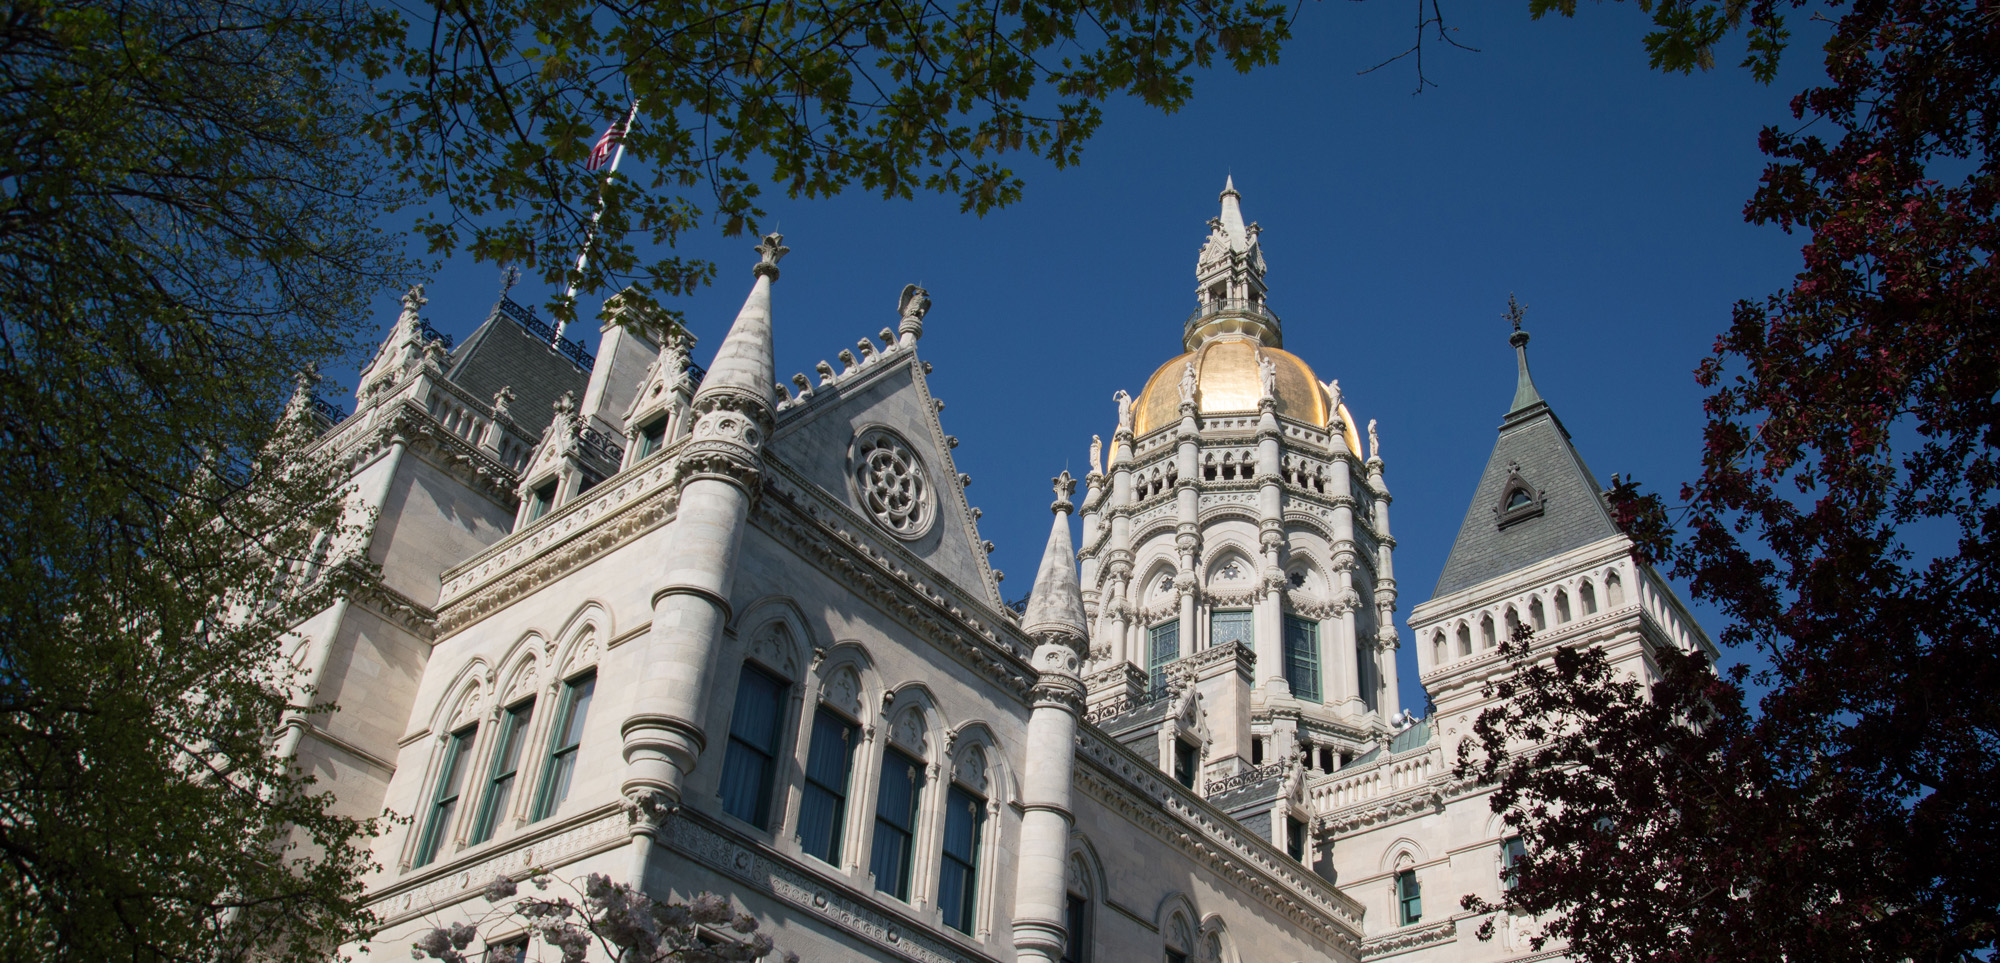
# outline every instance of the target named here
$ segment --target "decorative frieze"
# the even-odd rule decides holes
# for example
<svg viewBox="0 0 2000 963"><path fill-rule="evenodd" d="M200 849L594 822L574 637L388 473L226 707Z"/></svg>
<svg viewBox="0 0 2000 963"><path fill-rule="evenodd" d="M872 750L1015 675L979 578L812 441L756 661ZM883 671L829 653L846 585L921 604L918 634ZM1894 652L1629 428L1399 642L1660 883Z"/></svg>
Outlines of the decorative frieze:
<svg viewBox="0 0 2000 963"><path fill-rule="evenodd" d="M383 888L368 905L387 927L476 895L487 885L502 874L519 880L534 871L552 870L594 853L624 845L630 837L623 806L611 806L579 817L575 822L550 832L524 834L501 842L485 852L420 873L411 874L405 881Z"/></svg>
<svg viewBox="0 0 2000 963"><path fill-rule="evenodd" d="M1436 922L1406 929L1369 941L1362 947L1361 959L1371 959L1423 947L1456 941L1457 920L1448 918Z"/></svg>

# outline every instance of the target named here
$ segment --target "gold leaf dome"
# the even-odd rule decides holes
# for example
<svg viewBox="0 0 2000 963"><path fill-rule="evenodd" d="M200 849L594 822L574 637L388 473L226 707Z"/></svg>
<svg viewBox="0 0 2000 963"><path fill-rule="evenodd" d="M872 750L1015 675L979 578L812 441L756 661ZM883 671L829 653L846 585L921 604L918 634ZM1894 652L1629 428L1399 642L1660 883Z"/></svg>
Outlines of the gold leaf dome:
<svg viewBox="0 0 2000 963"><path fill-rule="evenodd" d="M1260 352L1276 365L1276 412L1281 416L1319 427L1329 425L1328 394L1307 363L1281 349L1261 346L1249 337L1223 337L1210 339L1190 352L1169 360L1151 376L1134 404L1134 432L1138 436L1179 421L1179 383L1190 358L1196 367L1198 412L1203 415L1256 412L1262 394L1258 362ZM1350 450L1360 451L1352 419L1343 403L1340 413Z"/></svg>

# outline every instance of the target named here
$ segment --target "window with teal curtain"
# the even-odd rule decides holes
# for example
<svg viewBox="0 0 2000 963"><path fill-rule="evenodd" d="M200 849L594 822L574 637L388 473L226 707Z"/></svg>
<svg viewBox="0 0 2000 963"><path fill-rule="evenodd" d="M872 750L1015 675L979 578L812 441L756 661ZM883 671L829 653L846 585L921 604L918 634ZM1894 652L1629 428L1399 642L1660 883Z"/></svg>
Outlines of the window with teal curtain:
<svg viewBox="0 0 2000 963"><path fill-rule="evenodd" d="M427 820L412 866L425 866L434 860L447 834L460 797L460 788L477 729L475 724L451 734L434 792Z"/></svg>
<svg viewBox="0 0 2000 963"><path fill-rule="evenodd" d="M1525 845L1521 837L1517 835L1508 837L1503 841L1501 876L1504 890L1513 891L1517 887L1516 868L1526 854Z"/></svg>
<svg viewBox="0 0 2000 963"><path fill-rule="evenodd" d="M1148 664L1151 690L1158 691L1165 686L1165 666L1180 657L1179 624L1176 619L1153 627L1149 631L1149 647Z"/></svg>
<svg viewBox="0 0 2000 963"><path fill-rule="evenodd" d="M1239 642L1254 649L1253 613L1250 609L1216 611L1211 613L1210 647L1220 646L1232 642Z"/></svg>
<svg viewBox="0 0 2000 963"><path fill-rule="evenodd" d="M1070 891L1066 894L1065 919L1067 934L1061 963L1089 963L1091 943L1089 902L1085 897Z"/></svg>
<svg viewBox="0 0 2000 963"><path fill-rule="evenodd" d="M775 774L787 684L748 662L742 665L721 777L721 794L724 810L760 829L768 829L771 792Z"/></svg>
<svg viewBox="0 0 2000 963"><path fill-rule="evenodd" d="M871 868L878 890L905 901L909 900L913 839L917 807L921 794L923 771L921 763L900 751L892 748L885 750L877 797L877 813L871 858Z"/></svg>
<svg viewBox="0 0 2000 963"><path fill-rule="evenodd" d="M939 890L939 903L947 925L968 934L973 932L975 917L978 853L985 815L985 800L961 786L954 785L948 790L943 853Z"/></svg>
<svg viewBox="0 0 2000 963"><path fill-rule="evenodd" d="M507 709L500 721L500 729L479 812L469 842L476 844L489 839L504 815L514 790L525 731L532 714L533 699Z"/></svg>
<svg viewBox="0 0 2000 963"><path fill-rule="evenodd" d="M1420 921L1422 915L1421 892L1414 870L1403 870L1396 875L1396 885L1399 907L1400 925L1411 925Z"/></svg>
<svg viewBox="0 0 2000 963"><path fill-rule="evenodd" d="M1284 618L1283 647L1284 672L1294 697L1305 701L1318 702L1322 700L1321 680L1319 662L1318 626L1315 622L1287 614Z"/></svg>
<svg viewBox="0 0 2000 963"><path fill-rule="evenodd" d="M840 846L846 819L846 810L856 726L822 706L815 713L799 819L799 837L804 851L825 862L837 865L841 857Z"/></svg>
<svg viewBox="0 0 2000 963"><path fill-rule="evenodd" d="M590 704L594 694L595 672L566 682L551 738L550 747L531 820L537 821L551 815L566 797L575 771L577 755Z"/></svg>

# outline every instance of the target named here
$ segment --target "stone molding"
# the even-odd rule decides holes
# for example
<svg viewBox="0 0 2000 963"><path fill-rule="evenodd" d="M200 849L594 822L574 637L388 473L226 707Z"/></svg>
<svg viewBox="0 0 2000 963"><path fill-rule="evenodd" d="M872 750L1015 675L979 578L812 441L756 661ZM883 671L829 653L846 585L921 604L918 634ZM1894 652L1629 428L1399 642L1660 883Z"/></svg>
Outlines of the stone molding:
<svg viewBox="0 0 2000 963"><path fill-rule="evenodd" d="M1457 919L1447 918L1436 922L1397 932L1368 941L1361 949L1360 958L1367 959L1384 956L1417 948L1456 941Z"/></svg>
<svg viewBox="0 0 2000 963"><path fill-rule="evenodd" d="M406 397L385 403L369 412L367 422L352 434L342 430L326 445L337 466L350 475L399 440L447 475L509 508L517 503L516 490L519 479L514 471L448 430L414 400Z"/></svg>
<svg viewBox="0 0 2000 963"><path fill-rule="evenodd" d="M1359 953L1362 907L1261 839L1251 836L1235 822L1094 727L1086 726L1079 729L1074 785L1128 822L1192 858L1218 877L1231 883L1339 954L1352 958Z"/></svg>
<svg viewBox="0 0 2000 963"><path fill-rule="evenodd" d="M368 907L380 916L385 928L422 916L442 906L477 896L483 888L501 874L522 879L533 870L549 870L627 844L629 833L621 799L619 804L597 807L568 820L502 840L495 847L421 871L405 874L405 879L383 888L369 902Z"/></svg>
<svg viewBox="0 0 2000 963"><path fill-rule="evenodd" d="M999 963L995 958L932 933L924 923L893 914L869 898L815 874L753 842L736 837L695 811L681 810L665 822L660 840L670 849L696 863L744 884L747 888L796 907L896 959L927 963Z"/></svg>

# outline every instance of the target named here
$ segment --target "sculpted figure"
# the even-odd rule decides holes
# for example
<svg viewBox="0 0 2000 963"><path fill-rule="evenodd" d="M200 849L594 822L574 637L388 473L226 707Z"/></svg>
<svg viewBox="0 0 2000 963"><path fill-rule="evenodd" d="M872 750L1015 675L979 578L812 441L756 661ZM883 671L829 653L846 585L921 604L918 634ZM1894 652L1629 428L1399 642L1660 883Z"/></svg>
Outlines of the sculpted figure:
<svg viewBox="0 0 2000 963"><path fill-rule="evenodd" d="M1179 385L1179 399L1182 404L1191 404L1195 402L1198 382L1196 368L1192 358L1186 364Z"/></svg>
<svg viewBox="0 0 2000 963"><path fill-rule="evenodd" d="M1377 423L1375 419L1371 419L1368 424L1367 431L1369 442L1369 456L1371 460L1379 459L1379 437L1377 431Z"/></svg>
<svg viewBox="0 0 2000 963"><path fill-rule="evenodd" d="M1324 385L1329 397L1329 420L1339 419L1339 410L1342 403L1342 394L1337 378Z"/></svg>
<svg viewBox="0 0 2000 963"><path fill-rule="evenodd" d="M1132 427L1131 396L1124 390L1120 389L1114 393L1113 398L1117 405L1117 427L1120 432L1129 432Z"/></svg>
<svg viewBox="0 0 2000 963"><path fill-rule="evenodd" d="M1102 445L1101 437L1094 434L1090 449L1089 462L1092 473L1101 475L1103 471L1101 459Z"/></svg>
<svg viewBox="0 0 2000 963"><path fill-rule="evenodd" d="M1267 398L1275 398L1277 390L1277 369L1275 363L1259 352L1258 363L1263 396Z"/></svg>

